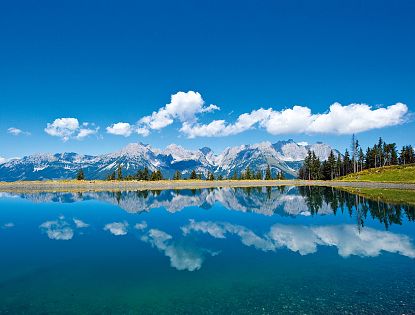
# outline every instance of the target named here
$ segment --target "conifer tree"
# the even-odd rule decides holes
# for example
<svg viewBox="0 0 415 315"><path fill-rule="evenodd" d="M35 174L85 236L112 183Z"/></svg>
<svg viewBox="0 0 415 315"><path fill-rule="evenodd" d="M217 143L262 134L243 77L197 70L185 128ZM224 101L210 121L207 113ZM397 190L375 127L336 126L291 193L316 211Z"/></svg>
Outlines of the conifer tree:
<svg viewBox="0 0 415 315"><path fill-rule="evenodd" d="M123 178L122 170L122 166L119 164L117 168L117 180L122 180Z"/></svg>
<svg viewBox="0 0 415 315"><path fill-rule="evenodd" d="M195 170L192 170L190 177L190 179L194 179L192 180L197 179L197 175Z"/></svg>
<svg viewBox="0 0 415 315"><path fill-rule="evenodd" d="M272 179L272 175L271 170L269 165L267 165L267 168L265 174L265 180L270 180Z"/></svg>
<svg viewBox="0 0 415 315"><path fill-rule="evenodd" d="M84 172L82 168L78 171L77 176L77 180L84 180L85 178Z"/></svg>
<svg viewBox="0 0 415 315"><path fill-rule="evenodd" d="M180 180L182 177L181 171L180 173L177 169L175 173L174 172L173 180Z"/></svg>
<svg viewBox="0 0 415 315"><path fill-rule="evenodd" d="M231 179L233 180L237 180L238 179L238 175L236 170L234 170L233 174Z"/></svg>

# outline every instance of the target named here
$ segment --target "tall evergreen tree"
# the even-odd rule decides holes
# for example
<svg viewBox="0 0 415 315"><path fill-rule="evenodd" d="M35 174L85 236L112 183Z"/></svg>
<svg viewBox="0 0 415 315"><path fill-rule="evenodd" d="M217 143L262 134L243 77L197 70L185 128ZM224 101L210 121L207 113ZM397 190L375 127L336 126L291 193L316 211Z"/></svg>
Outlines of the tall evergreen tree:
<svg viewBox="0 0 415 315"><path fill-rule="evenodd" d="M77 180L84 180L85 178L84 172L82 168L80 169L79 170L77 174Z"/></svg>
<svg viewBox="0 0 415 315"><path fill-rule="evenodd" d="M238 175L236 170L235 169L231 178L233 180L237 180L238 179Z"/></svg>
<svg viewBox="0 0 415 315"><path fill-rule="evenodd" d="M270 180L272 179L272 175L271 170L269 165L268 164L265 172L265 180Z"/></svg>
<svg viewBox="0 0 415 315"><path fill-rule="evenodd" d="M193 179L197 179L197 175L195 170L192 170L190 177L190 179L195 180Z"/></svg>
<svg viewBox="0 0 415 315"><path fill-rule="evenodd" d="M180 173L177 169L175 173L174 172L173 180L180 180L182 177L181 171Z"/></svg>
<svg viewBox="0 0 415 315"><path fill-rule="evenodd" d="M122 168L121 164L119 164L117 168L117 180L121 180L123 179Z"/></svg>

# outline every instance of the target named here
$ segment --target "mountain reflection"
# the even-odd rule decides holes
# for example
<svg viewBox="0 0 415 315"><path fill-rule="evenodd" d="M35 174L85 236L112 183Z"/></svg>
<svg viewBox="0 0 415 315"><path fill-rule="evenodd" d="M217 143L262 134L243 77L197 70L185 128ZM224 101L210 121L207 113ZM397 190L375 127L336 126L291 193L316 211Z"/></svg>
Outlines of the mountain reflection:
<svg viewBox="0 0 415 315"><path fill-rule="evenodd" d="M347 212L351 216L355 216L359 227L363 227L368 216L376 219L384 225L386 229L393 224L402 224L404 214L410 222L415 220L415 206L400 204L391 204L377 200L375 201L340 190L328 187L306 187L272 187L244 188L226 188L182 190L146 191L91 192L77 193L69 193L49 192L26 194L19 194L20 197L36 202L53 202L68 203L89 200L97 200L116 205L128 212L132 213L147 212L157 208L163 208L170 212L176 212L188 207L199 207L205 209L211 208L215 203L219 203L226 209L244 212L251 212L270 216L276 214L294 216L334 215L338 212Z"/></svg>

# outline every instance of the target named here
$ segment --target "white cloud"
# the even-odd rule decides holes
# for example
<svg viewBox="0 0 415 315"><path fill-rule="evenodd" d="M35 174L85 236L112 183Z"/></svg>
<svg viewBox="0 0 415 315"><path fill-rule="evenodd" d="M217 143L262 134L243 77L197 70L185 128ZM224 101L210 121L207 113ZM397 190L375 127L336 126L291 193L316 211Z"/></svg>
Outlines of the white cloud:
<svg viewBox="0 0 415 315"><path fill-rule="evenodd" d="M254 110L249 113L245 113L239 116L235 123L228 123L224 120L213 120L212 122L205 124L184 122L180 130L190 138L201 137L215 137L232 135L237 134L256 127L262 128L272 135L287 134L298 134L302 133L311 134L317 133L332 134L352 134L385 127L398 125L407 121L408 107L400 102L390 106L373 109L372 107L366 104L352 104L344 106L338 103L334 103L330 107L328 112L323 114L313 114L310 108L301 106L297 106L279 111L277 111L271 108Z"/></svg>
<svg viewBox="0 0 415 315"><path fill-rule="evenodd" d="M357 133L373 129L375 129L402 124L406 119L405 115L407 114L408 108L405 104L399 103L383 108L372 109L368 104L351 104L347 106L343 106L338 103L334 103L330 108L328 113L318 115L309 127L309 131L313 133L324 133L347 134Z"/></svg>
<svg viewBox="0 0 415 315"><path fill-rule="evenodd" d="M193 124L197 122L197 116L202 113L212 112L221 109L217 106L212 104L208 106L204 106L204 101L200 93L192 91L181 92L171 95L171 102L155 111L150 115L142 117L135 126L128 123L120 122L107 127L107 132L116 135L128 137L134 132L143 136L148 136L152 130L160 130L172 124L175 120L181 122L182 124L186 123Z"/></svg>
<svg viewBox="0 0 415 315"><path fill-rule="evenodd" d="M308 144L308 142L304 141L300 141L302 142L297 142L298 145L303 146L307 146Z"/></svg>
<svg viewBox="0 0 415 315"><path fill-rule="evenodd" d="M99 127L92 129L86 127L90 125L95 126L94 124L84 123L80 126L78 119L74 118L56 118L52 123L48 123L46 128L44 130L48 135L59 137L64 141L68 141L70 139L74 139L81 140L90 135L98 133Z"/></svg>
<svg viewBox="0 0 415 315"><path fill-rule="evenodd" d="M97 134L99 130L99 127L95 128L97 129L93 129L81 128L75 138L79 140L81 140L91 135Z"/></svg>
<svg viewBox="0 0 415 315"><path fill-rule="evenodd" d="M238 134L254 128L264 129L272 135L289 134L353 134L375 129L398 125L404 123L408 120L408 107L402 103L398 103L385 107L375 107L365 104L350 104L344 106L338 103L333 103L325 113L313 113L309 107L296 105L291 108L287 108L280 110L259 108L240 115L234 123L221 119L203 123L199 121L200 114L220 110L219 106L213 105L206 106L200 93L193 91L173 93L169 103L148 115L143 117L135 124L120 122L107 127L107 132L113 134L127 137L134 133L146 136L155 130L160 130L176 122L181 124L180 132L189 138L204 137L220 137Z"/></svg>
<svg viewBox="0 0 415 315"><path fill-rule="evenodd" d="M199 232L211 235L216 238L226 238L226 234L231 234L239 236L242 243L247 246L253 246L258 249L265 251L274 251L280 248L285 248L303 255L311 254L317 251L318 246L337 246L338 254L343 257L354 255L365 257L374 257L379 255L383 252L397 253L411 258L415 258L415 249L410 238L405 235L395 234L388 231L381 231L366 227L361 232L353 225L313 226L289 225L276 224L271 227L270 231L261 237L245 227L227 223L206 221L198 222L190 219L190 223L182 228L183 234L187 235L192 232Z"/></svg>
<svg viewBox="0 0 415 315"><path fill-rule="evenodd" d="M30 135L30 132L24 131L18 128L13 127L9 127L11 128L8 128L7 132L12 135L14 136L25 135Z"/></svg>
<svg viewBox="0 0 415 315"><path fill-rule="evenodd" d="M128 223L126 222L114 222L105 225L104 228L105 231L109 231L112 234L116 236L120 236L125 235L128 233Z"/></svg>
<svg viewBox="0 0 415 315"><path fill-rule="evenodd" d="M119 122L119 123L112 124L112 125L106 128L108 134L118 135L126 137L130 136L133 131L133 126L132 126L128 123L123 122Z"/></svg>

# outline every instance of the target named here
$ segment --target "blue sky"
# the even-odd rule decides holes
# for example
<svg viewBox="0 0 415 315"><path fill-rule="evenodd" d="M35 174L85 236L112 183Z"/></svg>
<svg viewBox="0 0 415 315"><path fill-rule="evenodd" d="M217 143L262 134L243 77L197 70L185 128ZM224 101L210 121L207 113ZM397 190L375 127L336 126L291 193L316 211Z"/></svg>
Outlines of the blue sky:
<svg viewBox="0 0 415 315"><path fill-rule="evenodd" d="M296 141L324 141L342 150L349 145L352 131L356 131L363 146L374 143L379 136L399 145L412 144L415 127L412 117L415 99L415 18L415 2L407 1L180 1L1 1L0 6L0 156L8 158L39 152L55 152L70 151L95 154L114 151L131 142L141 141L161 148L173 142L192 149L210 145L217 152L228 146L292 138ZM106 128L120 122L128 124L122 135L110 134ZM329 106L336 102L342 104L336 112ZM248 122L237 118L243 114L248 114ZM160 128L160 119L172 122ZM171 95L182 92L172 104ZM78 126L71 120L58 120L62 118L76 118ZM83 128L91 135L79 134ZM158 117L147 117L157 111ZM166 113L166 103L171 105Z"/></svg>

